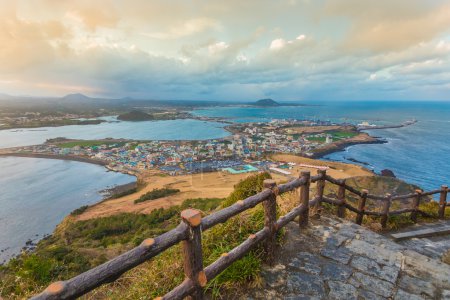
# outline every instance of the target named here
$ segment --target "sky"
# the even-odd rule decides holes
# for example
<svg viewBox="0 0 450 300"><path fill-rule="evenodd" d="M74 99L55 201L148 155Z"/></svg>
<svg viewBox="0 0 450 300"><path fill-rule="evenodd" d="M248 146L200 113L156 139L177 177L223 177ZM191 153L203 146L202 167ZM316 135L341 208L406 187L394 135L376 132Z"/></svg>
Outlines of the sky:
<svg viewBox="0 0 450 300"><path fill-rule="evenodd" d="M0 93L37 96L61 96L71 93L82 93L93 97L153 99L246 101L267 98L286 101L343 100L450 100L450 1L442 0L229 0L212 1L182 0L79 0L75 1L55 0L0 0Z"/></svg>

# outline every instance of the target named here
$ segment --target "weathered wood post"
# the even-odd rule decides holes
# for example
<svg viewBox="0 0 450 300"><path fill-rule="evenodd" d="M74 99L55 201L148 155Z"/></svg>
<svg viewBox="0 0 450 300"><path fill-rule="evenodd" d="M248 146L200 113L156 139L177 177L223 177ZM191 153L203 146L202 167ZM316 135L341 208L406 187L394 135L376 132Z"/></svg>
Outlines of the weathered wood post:
<svg viewBox="0 0 450 300"><path fill-rule="evenodd" d="M439 206L439 212L438 214L440 219L444 219L445 217L445 210L447 203L446 204L447 199L448 187L444 185L441 188Z"/></svg>
<svg viewBox="0 0 450 300"><path fill-rule="evenodd" d="M383 202L382 211L381 221L380 222L383 229L387 228L387 224L389 213L389 211L392 199L391 198L391 194L386 194L386 198Z"/></svg>
<svg viewBox="0 0 450 300"><path fill-rule="evenodd" d="M418 189L416 189L415 192L416 194L413 200L413 211L412 211L410 216L411 220L415 223L417 222L417 216L420 203L422 195L422 190Z"/></svg>
<svg viewBox="0 0 450 300"><path fill-rule="evenodd" d="M322 211L322 207L321 202L322 202L324 193L325 185L326 179L325 181L326 174L326 170L317 170L317 174L321 176L321 179L317 181L316 186L316 197L318 197L318 199L317 203L314 207L314 215L316 215L319 219Z"/></svg>
<svg viewBox="0 0 450 300"><path fill-rule="evenodd" d="M184 261L184 270L186 277L192 280L196 288L193 294L191 295L193 299L203 299L203 287L206 287L207 279L203 267L202 243L201 240L201 221L202 219L200 210L190 209L186 209L181 212L181 217L183 221L188 227L188 238L182 242Z"/></svg>
<svg viewBox="0 0 450 300"><path fill-rule="evenodd" d="M357 213L356 220L356 224L361 225L363 220L365 209L366 202L368 193L368 190L364 189L363 191L362 189L362 194L359 201L359 205L358 207L359 213Z"/></svg>
<svg viewBox="0 0 450 300"><path fill-rule="evenodd" d="M337 209L337 216L340 218L345 218L346 210L345 205L346 201L345 192L345 179L341 179L340 182L338 190L337 199L339 201L339 205Z"/></svg>
<svg viewBox="0 0 450 300"><path fill-rule="evenodd" d="M300 228L304 228L308 226L309 218L309 200L310 178L310 171L302 171L301 174L301 178L305 180L305 184L301 186L300 191L300 201L303 207L303 212L300 214L299 219L299 226Z"/></svg>
<svg viewBox="0 0 450 300"><path fill-rule="evenodd" d="M265 259L267 264L272 265L274 262L274 255L276 244L276 231L277 233L276 224L276 198L278 194L278 189L275 181L270 179L266 179L263 183L264 188L272 190L272 192L268 198L263 202L264 212L265 212L264 225L269 231L269 235L265 242L264 247L266 255Z"/></svg>

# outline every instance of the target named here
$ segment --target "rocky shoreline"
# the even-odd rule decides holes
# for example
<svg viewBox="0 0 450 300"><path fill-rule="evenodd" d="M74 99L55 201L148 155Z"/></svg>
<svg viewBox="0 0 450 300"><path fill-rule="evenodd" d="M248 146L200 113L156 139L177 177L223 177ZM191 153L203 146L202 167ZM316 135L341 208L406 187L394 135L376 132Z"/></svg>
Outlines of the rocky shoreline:
<svg viewBox="0 0 450 300"><path fill-rule="evenodd" d="M325 156L336 152L345 151L346 148L354 145L358 145L379 144L383 144L388 143L387 141L379 138L373 138L372 140L362 141L351 141L339 143L335 143L333 144L328 148L319 149L319 151L315 152L311 157L311 158L318 159L322 158Z"/></svg>

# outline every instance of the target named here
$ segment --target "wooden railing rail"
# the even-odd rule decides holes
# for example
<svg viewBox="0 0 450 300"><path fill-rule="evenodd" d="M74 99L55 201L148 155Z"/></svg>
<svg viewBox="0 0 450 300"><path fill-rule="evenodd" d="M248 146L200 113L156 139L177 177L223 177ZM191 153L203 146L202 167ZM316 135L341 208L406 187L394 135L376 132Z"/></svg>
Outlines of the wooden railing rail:
<svg viewBox="0 0 450 300"><path fill-rule="evenodd" d="M439 190L424 192L419 190L411 194L396 196L387 195L383 196L369 194L367 190L360 191L346 184L345 180L334 178L326 174L326 170L318 170L317 176L310 176L310 171L302 171L300 177L279 186L272 180L264 180L264 191L253 196L246 198L203 218L200 211L193 209L188 209L181 212L182 222L175 228L157 237L144 240L138 247L126 252L107 262L68 280L52 283L43 292L31 299L72 299L83 295L105 283L114 281L124 273L152 258L169 248L181 242L183 251L185 279L182 283L165 295L161 299L181 299L187 296L197 299L202 299L206 285L234 262L241 258L255 247L259 243L264 242L266 262L270 264L274 262L275 256L275 238L278 231L299 216L299 228L308 227L310 208L320 214L322 202L337 206L337 213L339 217L345 217L347 209L356 214L356 224L362 224L365 215L381 217L380 223L385 229L389 215L410 213L412 221L417 221L417 215L430 216L418 208L424 196L440 194L438 217L444 219L447 202L448 187L443 185ZM220 258L208 266L203 267L202 240L202 232L207 230L218 224L223 223L244 211L254 207L260 203L263 204L265 214L264 221L264 228L248 237L245 241L227 253L223 253ZM300 188L300 195L297 206L285 215L276 220L276 196ZM390 211L391 201L414 198L412 207ZM324 196L326 181L338 186L337 199ZM367 199L381 201L382 205L381 211L367 211L366 206ZM346 201L346 190L360 197L357 208ZM316 182L316 195L310 201L310 184Z"/></svg>

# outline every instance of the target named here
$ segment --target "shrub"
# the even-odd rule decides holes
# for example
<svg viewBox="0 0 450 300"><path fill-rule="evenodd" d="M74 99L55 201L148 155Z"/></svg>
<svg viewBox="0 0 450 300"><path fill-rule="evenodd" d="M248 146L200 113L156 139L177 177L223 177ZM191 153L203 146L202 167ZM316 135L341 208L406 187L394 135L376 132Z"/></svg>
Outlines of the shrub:
<svg viewBox="0 0 450 300"><path fill-rule="evenodd" d="M83 205L85 206L82 206L76 209L70 213L73 216L81 215L82 213L86 211L89 207L88 205Z"/></svg>
<svg viewBox="0 0 450 300"><path fill-rule="evenodd" d="M178 189L164 188L162 189L153 189L152 191L148 192L140 197L140 198L134 201L135 204L143 202L149 200L153 200L168 196L180 192L180 190Z"/></svg>
<svg viewBox="0 0 450 300"><path fill-rule="evenodd" d="M232 206L231 205L240 200L244 200L244 199L253 195L263 190L263 180L271 178L270 174L266 172L252 175L242 180L234 186L234 190L221 205L224 207Z"/></svg>
<svg viewBox="0 0 450 300"><path fill-rule="evenodd" d="M115 199L120 198L125 196L130 195L137 192L138 191L137 186L136 188L132 188L118 193L111 196L110 199Z"/></svg>

